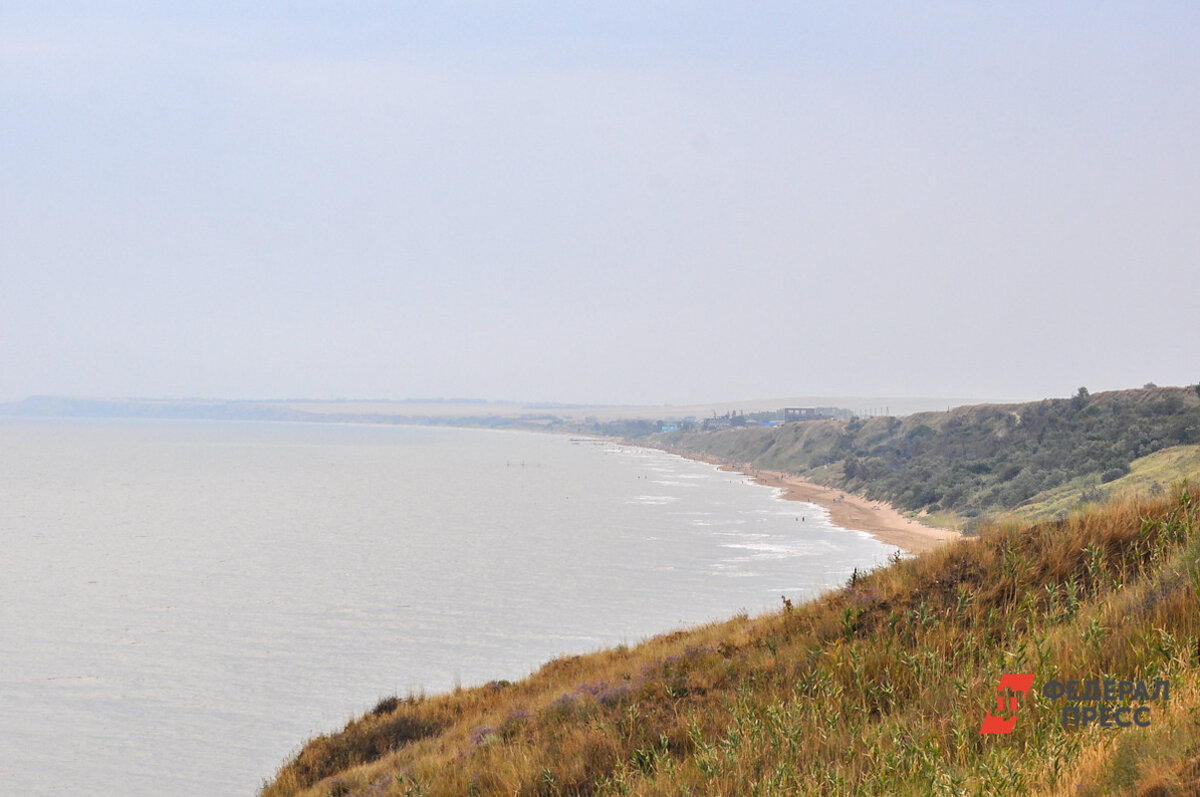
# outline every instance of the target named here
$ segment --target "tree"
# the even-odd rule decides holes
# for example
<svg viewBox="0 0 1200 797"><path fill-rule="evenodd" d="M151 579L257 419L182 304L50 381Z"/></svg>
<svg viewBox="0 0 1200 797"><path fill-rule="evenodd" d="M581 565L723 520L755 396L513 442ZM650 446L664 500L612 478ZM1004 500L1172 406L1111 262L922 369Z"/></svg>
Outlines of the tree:
<svg viewBox="0 0 1200 797"><path fill-rule="evenodd" d="M845 458L843 465L843 473L846 479L852 479L858 474L859 464L857 458L852 454Z"/></svg>

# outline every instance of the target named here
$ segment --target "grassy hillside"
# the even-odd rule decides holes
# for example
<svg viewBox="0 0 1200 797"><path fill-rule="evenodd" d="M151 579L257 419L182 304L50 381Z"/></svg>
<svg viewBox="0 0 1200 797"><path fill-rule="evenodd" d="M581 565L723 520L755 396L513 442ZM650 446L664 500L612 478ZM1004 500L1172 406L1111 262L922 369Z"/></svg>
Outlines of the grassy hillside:
<svg viewBox="0 0 1200 797"><path fill-rule="evenodd" d="M948 412L922 413L903 418L881 417L847 422L815 421L770 428L677 432L655 437L664 446L678 450L705 453L756 467L788 471L889 502L903 509L959 519L1016 508L1055 488L1063 488L1064 507L1094 485L1116 481L1131 473L1135 461L1173 446L1200 445L1200 391L1196 388L1154 388L1089 394L1082 389L1075 397L1022 404L960 407Z"/></svg>
<svg viewBox="0 0 1200 797"><path fill-rule="evenodd" d="M341 732L314 739L265 786L262 795L669 794L1191 794L1200 772L1200 493L1178 488L1159 498L1129 499L1050 523L987 529L979 537L854 578L846 587L811 603L655 638L641 645L556 660L519 683L500 682L437 696L385 701ZM1062 704L1036 695L1045 681L1104 679L1169 680L1170 700L1149 702L1150 727L1065 729L1058 720ZM1002 673L1034 673L1036 684L1011 736L979 734Z"/></svg>
<svg viewBox="0 0 1200 797"><path fill-rule="evenodd" d="M1063 516L1069 512L1108 501L1138 495L1154 496L1163 494L1168 484L1183 479L1193 484L1200 484L1200 445L1170 447L1131 462L1130 472L1112 481L1104 482L1098 474L1091 474L1074 479L1051 490L1044 491L1014 509L1012 514L1016 517L1031 520L1050 519Z"/></svg>

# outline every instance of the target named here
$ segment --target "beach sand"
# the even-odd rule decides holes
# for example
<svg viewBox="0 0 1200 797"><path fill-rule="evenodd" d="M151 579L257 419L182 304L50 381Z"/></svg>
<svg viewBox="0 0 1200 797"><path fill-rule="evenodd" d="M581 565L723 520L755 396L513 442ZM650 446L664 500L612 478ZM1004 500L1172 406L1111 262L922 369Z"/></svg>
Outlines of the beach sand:
<svg viewBox="0 0 1200 797"><path fill-rule="evenodd" d="M774 471L745 467L724 462L714 457L680 451L672 451L682 456L716 465L723 471L745 474L760 484L781 489L785 499L813 503L828 510L833 523L844 528L867 532L877 539L912 553L919 553L933 549L946 542L960 538L960 533L953 530L930 527L906 517L888 503L877 501L871 501L861 496L810 482L798 477Z"/></svg>

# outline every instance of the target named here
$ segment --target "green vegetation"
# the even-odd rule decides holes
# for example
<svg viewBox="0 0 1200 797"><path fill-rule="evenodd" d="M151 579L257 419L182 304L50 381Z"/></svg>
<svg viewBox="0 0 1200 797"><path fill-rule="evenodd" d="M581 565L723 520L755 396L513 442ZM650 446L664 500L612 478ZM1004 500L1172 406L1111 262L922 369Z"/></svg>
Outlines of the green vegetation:
<svg viewBox="0 0 1200 797"><path fill-rule="evenodd" d="M1028 519L1048 519L1061 517L1074 510L1116 499L1139 495L1160 496L1169 484L1182 478L1193 484L1200 484L1200 446L1173 446L1133 461L1129 473L1110 481L1104 481L1102 475L1092 474L1079 477L1055 488L1038 494L1012 512L1016 517Z"/></svg>
<svg viewBox="0 0 1200 797"><path fill-rule="evenodd" d="M1159 498L1130 498L1061 520L982 529L981 535L852 579L846 587L805 605L661 636L639 646L556 660L518 683L499 682L438 696L388 700L338 733L314 739L263 788L263 797L290 795L821 794L925 795L930 794L1185 794L1200 770L1200 494L1177 486ZM1058 718L1061 704L1034 694L1045 681L1105 679L1169 680L1170 701L1150 702L1150 727L1064 729ZM1022 707L1012 735L982 736L979 726L994 700L1001 673L1035 673L1035 690Z"/></svg>
<svg viewBox="0 0 1200 797"><path fill-rule="evenodd" d="M1071 398L1016 405L985 405L899 418L810 422L706 432L692 426L656 435L657 424L623 422L601 431L762 469L787 471L892 503L937 524L974 526L980 535L854 578L846 587L804 605L665 635L638 645L556 660L518 683L499 682L442 695L389 699L342 731L312 740L263 788L262 797L346 795L579 794L960 794L1163 795L1195 793L1200 767L1200 494L1174 480L1200 478L1200 388L1147 387L1094 395L1082 388ZM1171 700L1150 702L1150 727L1063 727L1057 702L1036 693L1048 680L1169 680ZM1011 735L983 736L979 731L1003 673L1035 673L1035 686Z"/></svg>
<svg viewBox="0 0 1200 797"><path fill-rule="evenodd" d="M1129 475L1139 459L1174 446L1200 444L1200 391L1190 388L1153 388L1091 394L1082 387L1073 398L1008 405L981 405L913 416L796 423L781 427L709 432L675 432L653 438L665 447L685 452L701 452L753 467L786 471L894 504L901 509L924 513L952 526L961 520L1019 507L1061 487L1064 491L1056 498L1059 508L1070 506L1096 485L1118 483Z"/></svg>

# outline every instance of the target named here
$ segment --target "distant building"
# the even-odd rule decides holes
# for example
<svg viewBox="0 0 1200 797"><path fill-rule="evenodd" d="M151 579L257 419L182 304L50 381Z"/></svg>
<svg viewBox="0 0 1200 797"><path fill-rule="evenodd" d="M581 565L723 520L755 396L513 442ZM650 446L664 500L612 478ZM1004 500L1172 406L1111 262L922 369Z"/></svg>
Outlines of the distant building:
<svg viewBox="0 0 1200 797"><path fill-rule="evenodd" d="M816 420L828 417L820 408L802 408L790 407L783 409L784 418L784 422Z"/></svg>

